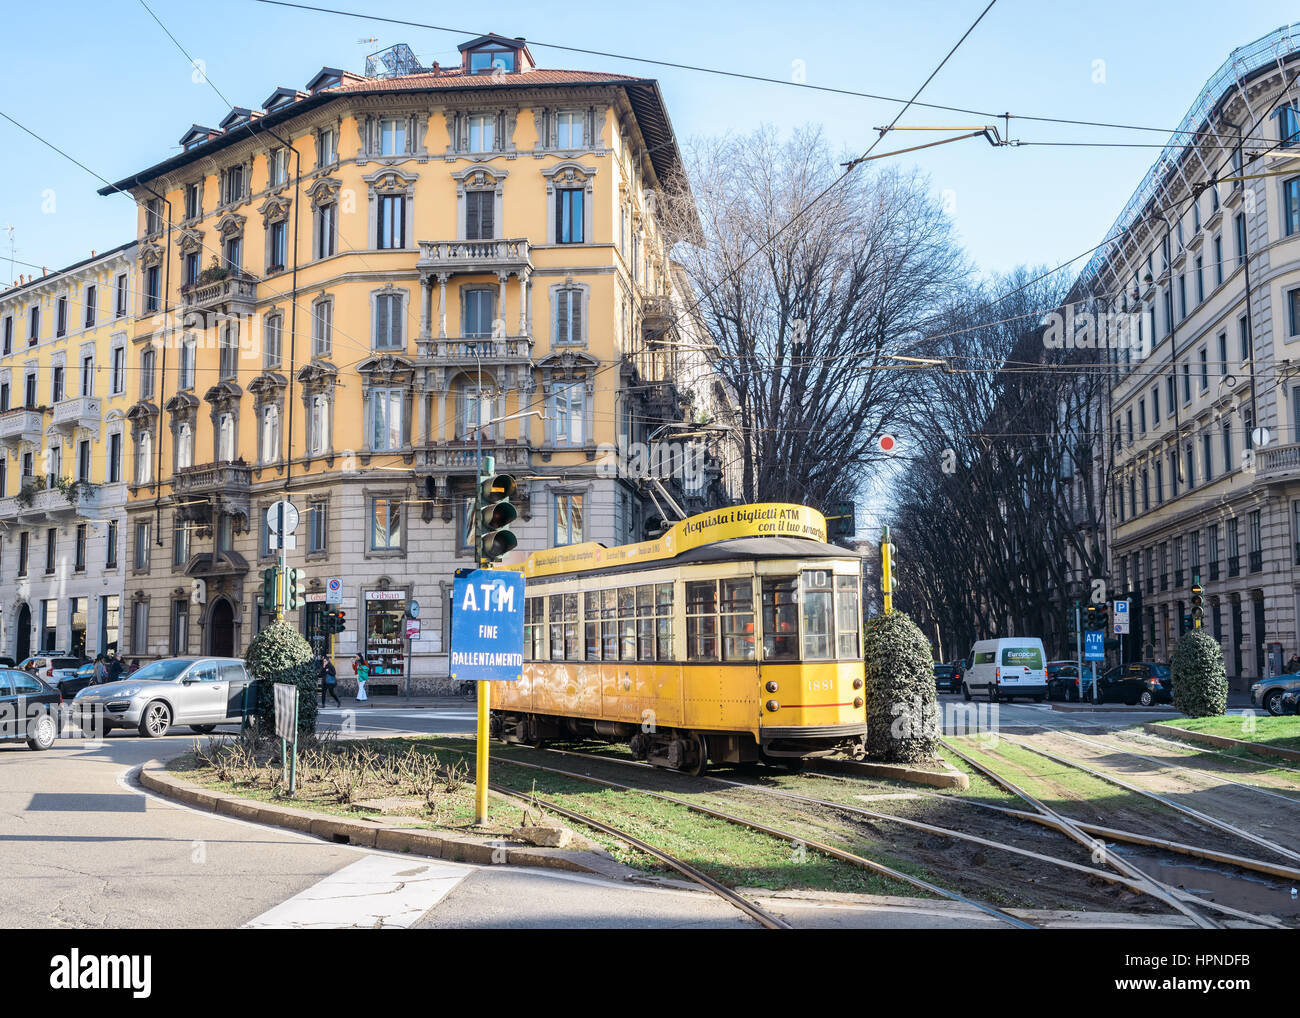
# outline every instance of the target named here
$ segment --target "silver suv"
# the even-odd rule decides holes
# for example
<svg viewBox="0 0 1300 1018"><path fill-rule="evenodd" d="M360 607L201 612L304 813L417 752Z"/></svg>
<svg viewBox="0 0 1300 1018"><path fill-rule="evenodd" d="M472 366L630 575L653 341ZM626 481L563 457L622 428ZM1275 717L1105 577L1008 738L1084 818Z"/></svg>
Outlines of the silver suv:
<svg viewBox="0 0 1300 1018"><path fill-rule="evenodd" d="M245 692L251 681L240 659L207 657L162 659L143 666L132 675L114 682L88 687L78 693L72 703L73 721L85 727L98 723L105 735L114 728L136 727L142 737L156 738L164 736L173 725L187 725L195 732L206 734L218 725L239 723L242 718Z"/></svg>

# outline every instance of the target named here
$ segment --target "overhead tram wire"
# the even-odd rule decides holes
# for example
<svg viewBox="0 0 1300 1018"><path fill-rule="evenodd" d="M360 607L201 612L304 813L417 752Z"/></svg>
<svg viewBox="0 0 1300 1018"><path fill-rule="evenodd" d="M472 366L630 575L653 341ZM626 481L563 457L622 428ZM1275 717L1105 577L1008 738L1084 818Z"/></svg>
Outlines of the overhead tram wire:
<svg viewBox="0 0 1300 1018"><path fill-rule="evenodd" d="M889 103L904 103L905 99L861 91L680 62L621 53L540 40L528 39L529 46L682 70L767 84L772 84ZM989 111L913 100L909 105L940 111L959 113L1000 120L1020 120L1104 129L1139 131L1190 137L1229 137L1212 132L1191 131L1139 125ZM474 38L490 33L364 13L280 0L254 0L261 4L416 28Z"/></svg>

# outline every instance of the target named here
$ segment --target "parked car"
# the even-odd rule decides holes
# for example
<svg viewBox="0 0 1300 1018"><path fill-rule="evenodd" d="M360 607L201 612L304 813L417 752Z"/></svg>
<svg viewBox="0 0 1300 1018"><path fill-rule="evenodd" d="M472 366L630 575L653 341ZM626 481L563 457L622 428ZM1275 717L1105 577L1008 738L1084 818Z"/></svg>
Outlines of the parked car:
<svg viewBox="0 0 1300 1018"><path fill-rule="evenodd" d="M173 725L187 725L195 732L206 734L221 724L239 723L242 719L244 694L250 679L241 660L233 658L165 658L148 664L131 675L114 682L86 687L77 694L72 703L73 721L86 728L97 722L105 735L115 728L136 728L142 737L156 738L164 736Z"/></svg>
<svg viewBox="0 0 1300 1018"><path fill-rule="evenodd" d="M1154 662L1134 662L1111 668L1100 676L1098 690L1100 702L1122 702L1128 705L1150 706L1155 704L1172 702L1172 681L1170 669L1167 665Z"/></svg>
<svg viewBox="0 0 1300 1018"><path fill-rule="evenodd" d="M94 662L85 662L69 674L67 670L56 670L56 675L60 676L56 684L59 691L66 700L71 700L82 689L92 684L94 679Z"/></svg>
<svg viewBox="0 0 1300 1018"><path fill-rule="evenodd" d="M59 731L59 714L62 698L56 689L35 675L13 668L0 668L0 741L25 741L32 750L46 750L53 746Z"/></svg>
<svg viewBox="0 0 1300 1018"><path fill-rule="evenodd" d="M1044 649L1040 639L1032 637L1009 637L977 641L970 656L971 664L965 674L962 685L963 696L969 701L976 694L986 695L990 701L1003 700L1012 701L1016 696L1029 697L1040 703L1047 692Z"/></svg>
<svg viewBox="0 0 1300 1018"><path fill-rule="evenodd" d="M1300 714L1300 688L1293 688L1283 694L1280 700L1280 713L1285 715Z"/></svg>
<svg viewBox="0 0 1300 1018"><path fill-rule="evenodd" d="M1282 714L1282 700L1286 693L1300 689L1300 673L1290 673L1268 678L1252 684L1250 692L1252 705L1274 716Z"/></svg>
<svg viewBox="0 0 1300 1018"><path fill-rule="evenodd" d="M936 689L946 692L953 693L959 692L961 688L962 674L955 666L935 663L933 667Z"/></svg>
<svg viewBox="0 0 1300 1018"><path fill-rule="evenodd" d="M1067 702L1076 702L1090 699L1092 695L1093 672L1094 666L1092 662L1085 662L1082 678L1079 673L1078 663L1074 661L1055 661L1048 663L1045 670L1047 675L1047 690L1046 697L1047 701L1060 700Z"/></svg>
<svg viewBox="0 0 1300 1018"><path fill-rule="evenodd" d="M46 683L57 687L65 677L71 677L84 662L85 658L57 652L49 652L31 656L20 662L20 668L43 679Z"/></svg>
<svg viewBox="0 0 1300 1018"><path fill-rule="evenodd" d="M13 658L6 656L0 656L0 667L16 667L17 663Z"/></svg>

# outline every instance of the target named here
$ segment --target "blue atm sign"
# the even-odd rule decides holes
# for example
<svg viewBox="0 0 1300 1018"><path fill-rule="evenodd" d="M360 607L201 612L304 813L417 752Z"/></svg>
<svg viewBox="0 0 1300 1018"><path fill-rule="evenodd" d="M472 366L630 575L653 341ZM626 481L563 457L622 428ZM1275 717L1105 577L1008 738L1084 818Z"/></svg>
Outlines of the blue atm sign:
<svg viewBox="0 0 1300 1018"><path fill-rule="evenodd" d="M522 678L524 633L524 577L521 573L489 570L472 570L454 579L449 675L459 681L518 681Z"/></svg>
<svg viewBox="0 0 1300 1018"><path fill-rule="evenodd" d="M1102 661L1105 657L1104 643L1105 637L1104 630L1085 631L1084 638L1084 659L1090 661Z"/></svg>

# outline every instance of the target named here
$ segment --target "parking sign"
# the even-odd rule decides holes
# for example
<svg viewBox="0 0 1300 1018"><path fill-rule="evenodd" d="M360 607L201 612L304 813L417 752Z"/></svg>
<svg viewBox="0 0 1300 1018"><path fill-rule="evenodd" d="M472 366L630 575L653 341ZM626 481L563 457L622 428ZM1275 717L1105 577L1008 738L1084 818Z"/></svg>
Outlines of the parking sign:
<svg viewBox="0 0 1300 1018"><path fill-rule="evenodd" d="M522 574L514 571L470 570L455 577L453 592L450 676L459 681L519 681L522 677L524 626L524 594L525 580Z"/></svg>
<svg viewBox="0 0 1300 1018"><path fill-rule="evenodd" d="M1128 634L1130 630L1130 603L1128 599L1118 599L1114 602L1113 625L1115 634Z"/></svg>

